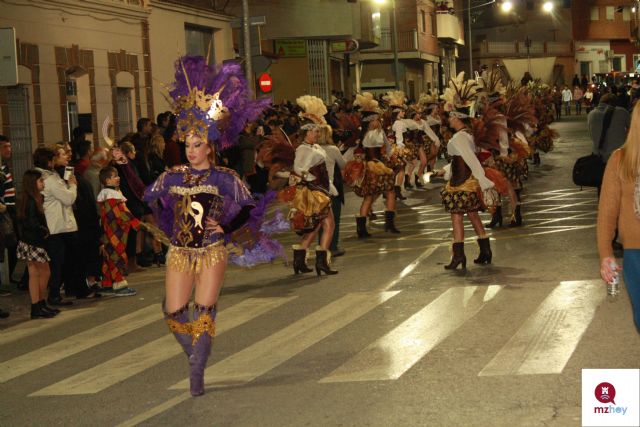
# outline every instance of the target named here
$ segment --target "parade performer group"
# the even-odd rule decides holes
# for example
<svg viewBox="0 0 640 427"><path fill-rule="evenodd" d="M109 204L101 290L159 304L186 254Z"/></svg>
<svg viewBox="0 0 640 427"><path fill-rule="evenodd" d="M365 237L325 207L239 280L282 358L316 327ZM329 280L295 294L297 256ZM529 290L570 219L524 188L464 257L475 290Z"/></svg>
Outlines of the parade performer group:
<svg viewBox="0 0 640 427"><path fill-rule="evenodd" d="M339 272L331 267L332 252L337 250L342 178L362 200L356 222L357 238L368 238L367 219L376 219L371 207L379 196L385 197L384 230L394 235L401 232L396 226L396 202L403 197L402 188L422 187L424 170L444 176L446 183L441 193L443 207L451 216L453 231L453 256L445 269L467 268L464 247L464 215L469 218L476 234L480 252L474 263L491 264L493 257L488 236L478 214L485 209L495 214L490 227L502 225L500 196L509 196L514 209L513 222L522 225L519 190L526 175L530 141L527 136L536 141L536 111L531 105L530 89L515 91L506 99L492 82L465 81L463 73L451 80L441 102L435 94L423 94L417 104L406 106L404 92L392 91L383 98L387 109L369 93L357 94L353 109L331 115L322 100L308 94L297 99L299 127L294 134L277 127L256 146L256 165L266 170L268 193L257 199L233 171L216 166L215 153L237 144L239 132L269 104L265 101L253 100L238 65L228 64L218 68L208 66L204 57L182 57L176 61L175 81L170 93L174 101L178 136L185 144L188 164L176 166L160 175L143 196L154 212L158 228L141 223L170 248L167 255L166 296L163 306L166 323L188 356L192 396L204 393L204 371L215 333L217 304L227 264L250 266L284 256L283 248L270 234L292 228L301 238L293 248L293 274L313 272L306 262L315 241L315 274L335 275ZM117 287L126 282L119 272L126 255L122 250L127 229L140 225L128 216L122 194L117 191L117 174L104 175L105 192L100 197L102 215L110 242L105 276ZM289 204L288 217L280 214L269 220L267 215L274 202ZM441 154L451 162L443 170L435 171L435 162ZM195 301L191 318L188 305L195 285ZM332 142L339 141L342 153Z"/></svg>

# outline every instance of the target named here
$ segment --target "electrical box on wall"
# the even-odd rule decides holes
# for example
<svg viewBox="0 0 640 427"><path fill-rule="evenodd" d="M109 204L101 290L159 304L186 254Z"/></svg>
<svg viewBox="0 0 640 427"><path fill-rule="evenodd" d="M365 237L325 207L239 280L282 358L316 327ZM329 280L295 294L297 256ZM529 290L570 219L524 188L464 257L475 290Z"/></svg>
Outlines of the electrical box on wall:
<svg viewBox="0 0 640 427"><path fill-rule="evenodd" d="M14 86L18 84L17 52L16 47L15 28L0 28L0 86Z"/></svg>

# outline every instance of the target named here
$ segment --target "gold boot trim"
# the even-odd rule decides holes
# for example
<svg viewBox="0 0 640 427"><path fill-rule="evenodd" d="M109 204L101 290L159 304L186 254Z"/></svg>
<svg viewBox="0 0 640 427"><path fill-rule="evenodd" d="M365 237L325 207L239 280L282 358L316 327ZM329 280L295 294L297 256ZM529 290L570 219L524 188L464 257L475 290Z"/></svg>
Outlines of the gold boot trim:
<svg viewBox="0 0 640 427"><path fill-rule="evenodd" d="M198 319L190 323L191 329L192 341L192 345L195 345L198 340L204 333L208 333L212 338L215 336L215 322L208 313L203 313Z"/></svg>
<svg viewBox="0 0 640 427"><path fill-rule="evenodd" d="M167 317L166 322L172 332L187 335L191 335L192 333L192 327L191 323L183 323L177 322L177 321Z"/></svg>

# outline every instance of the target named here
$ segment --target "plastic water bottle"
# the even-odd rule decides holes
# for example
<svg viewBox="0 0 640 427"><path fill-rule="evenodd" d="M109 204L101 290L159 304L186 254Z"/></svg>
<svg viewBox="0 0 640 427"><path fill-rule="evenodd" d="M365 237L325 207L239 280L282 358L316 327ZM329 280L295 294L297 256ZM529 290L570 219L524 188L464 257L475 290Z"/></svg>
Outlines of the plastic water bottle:
<svg viewBox="0 0 640 427"><path fill-rule="evenodd" d="M614 271L614 277L612 281L607 283L607 293L610 298L610 299L614 299L618 296L619 292L619 276L617 271L616 270L618 266L615 262L611 262L610 266Z"/></svg>

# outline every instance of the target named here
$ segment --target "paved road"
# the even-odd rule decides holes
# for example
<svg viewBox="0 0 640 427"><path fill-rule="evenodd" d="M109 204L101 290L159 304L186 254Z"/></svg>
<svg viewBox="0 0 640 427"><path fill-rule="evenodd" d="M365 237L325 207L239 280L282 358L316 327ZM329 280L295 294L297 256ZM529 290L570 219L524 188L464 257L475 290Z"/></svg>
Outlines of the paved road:
<svg viewBox="0 0 640 427"><path fill-rule="evenodd" d="M437 183L426 190L410 192L410 198L399 209L400 238L385 235L379 222L372 227L374 237L364 242L355 239L356 198L350 198L343 219L343 245L348 254L334 262L340 274L334 277L296 276L281 264L228 272L220 306L218 333L207 371L207 394L194 400L187 395L187 361L161 319L163 269L152 269L130 278L139 296L80 302L51 321L27 321L27 295L17 295L0 299L1 306L12 309L12 317L0 325L0 365L1 425L215 425L228 426L549 425L580 425L581 368L639 368L640 338L633 327L629 299L624 291L616 301L608 301L598 274L598 257L595 245L596 192L573 187L570 176L574 158L589 151L584 116L555 125L562 135L553 152L542 157L542 166L532 167L523 206L526 226L512 229L505 227L492 232L494 263L490 266L468 266L467 272L446 272L442 267L449 259L450 223L440 204ZM476 257L477 247L468 231L467 257Z"/></svg>

